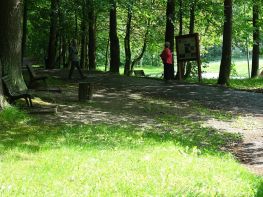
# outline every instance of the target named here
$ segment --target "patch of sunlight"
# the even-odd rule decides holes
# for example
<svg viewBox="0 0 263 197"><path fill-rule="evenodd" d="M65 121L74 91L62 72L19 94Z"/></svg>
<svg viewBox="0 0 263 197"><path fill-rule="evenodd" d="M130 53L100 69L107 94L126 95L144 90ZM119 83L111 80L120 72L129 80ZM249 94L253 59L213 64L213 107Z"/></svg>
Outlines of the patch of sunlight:
<svg viewBox="0 0 263 197"><path fill-rule="evenodd" d="M45 105L48 106L53 104L45 101L44 101L38 97L35 97L33 100L34 103L42 105Z"/></svg>

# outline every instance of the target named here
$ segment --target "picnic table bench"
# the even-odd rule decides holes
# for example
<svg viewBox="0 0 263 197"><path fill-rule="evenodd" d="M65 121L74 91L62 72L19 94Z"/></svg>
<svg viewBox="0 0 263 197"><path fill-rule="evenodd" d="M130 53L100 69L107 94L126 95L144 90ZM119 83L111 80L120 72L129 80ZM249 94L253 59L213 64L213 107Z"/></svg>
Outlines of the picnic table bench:
<svg viewBox="0 0 263 197"><path fill-rule="evenodd" d="M44 85L48 85L46 83L47 76L38 75L37 72L36 74L32 66L32 65L36 63L33 62L37 62L33 60L35 59L25 58L23 60L23 66L26 66L27 69L29 74L29 86L31 87L36 83L34 82L40 81L42 81L46 84Z"/></svg>

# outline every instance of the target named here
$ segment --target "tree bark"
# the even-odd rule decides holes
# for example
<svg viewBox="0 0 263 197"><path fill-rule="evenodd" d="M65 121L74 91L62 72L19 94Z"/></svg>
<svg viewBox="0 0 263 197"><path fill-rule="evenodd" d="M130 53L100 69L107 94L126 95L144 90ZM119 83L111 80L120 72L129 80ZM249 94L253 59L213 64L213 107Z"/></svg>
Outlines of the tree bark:
<svg viewBox="0 0 263 197"><path fill-rule="evenodd" d="M258 76L259 64L259 59L260 49L259 44L260 42L259 17L260 3L258 3L258 0L253 0L253 43L252 60L252 64L251 77L254 78Z"/></svg>
<svg viewBox="0 0 263 197"><path fill-rule="evenodd" d="M24 80L22 74L21 66L22 46L21 47L22 39L22 0L9 0L7 1L0 1L0 50L0 60L2 64L3 71L3 75L9 75L12 80L14 84L18 86L21 91L27 88Z"/></svg>
<svg viewBox="0 0 263 197"><path fill-rule="evenodd" d="M94 4L93 0L89 0L89 9L88 13L89 29L89 37L88 48L89 66L89 70L96 70L96 17L94 8Z"/></svg>
<svg viewBox="0 0 263 197"><path fill-rule="evenodd" d="M0 111L7 106L8 106L8 104L4 96L3 85L2 84L2 80L0 80ZM2 65L0 60L0 78L2 78Z"/></svg>
<svg viewBox="0 0 263 197"><path fill-rule="evenodd" d="M128 6L128 10L126 26L126 34L124 39L125 55L125 61L124 74L128 76L130 75L131 65L131 52L130 43L131 27L132 16L132 12L133 0Z"/></svg>
<svg viewBox="0 0 263 197"><path fill-rule="evenodd" d="M59 4L59 0L51 0L51 7L50 24L49 42L48 49L48 54L47 65L47 69L53 69L55 68L56 60L56 48L57 42L58 24L58 14Z"/></svg>
<svg viewBox="0 0 263 197"><path fill-rule="evenodd" d="M183 6L182 8L183 4L183 1L181 0L179 0L179 35L182 35L183 33Z"/></svg>
<svg viewBox="0 0 263 197"><path fill-rule="evenodd" d="M23 3L23 28L22 43L22 58L21 56L22 60L24 56L25 57L26 52L26 48L27 34L27 29L28 13L28 0L24 0Z"/></svg>
<svg viewBox="0 0 263 197"><path fill-rule="evenodd" d="M115 0L111 0L110 7L110 30L109 34L110 40L110 72L117 73L119 74L120 60L120 52L119 39L117 33L117 27L116 6L116 2Z"/></svg>
<svg viewBox="0 0 263 197"><path fill-rule="evenodd" d="M231 49L232 41L232 0L225 0L224 3L224 12L225 20L223 30L223 38L222 55L220 67L220 71L219 75L218 84L223 85L228 85L229 81L230 74L231 68L231 63L232 47Z"/></svg>
<svg viewBox="0 0 263 197"><path fill-rule="evenodd" d="M110 41L108 37L107 42L105 56L105 73L107 71L108 63L108 59L109 47Z"/></svg>
<svg viewBox="0 0 263 197"><path fill-rule="evenodd" d="M173 53L174 51L174 29L175 11L175 0L167 0L166 15L166 25L165 38L165 42L169 42L170 44L170 48ZM174 76L174 60L172 66L173 67L172 72L172 76ZM164 68L165 70L165 67Z"/></svg>
<svg viewBox="0 0 263 197"><path fill-rule="evenodd" d="M12 79L13 85L15 85L21 90L27 89L25 82L22 75L21 65L22 47L21 45L22 41L22 0L9 0L7 1L0 1L0 50L0 63L1 61L0 70L0 77L7 75ZM2 84L0 81L0 107L4 107L6 102L4 99L3 94Z"/></svg>
<svg viewBox="0 0 263 197"><path fill-rule="evenodd" d="M81 30L81 46L80 63L80 67L82 68L86 68L87 52L87 21L87 14L86 16L87 8L87 1L85 0L83 0L82 5L82 13Z"/></svg>

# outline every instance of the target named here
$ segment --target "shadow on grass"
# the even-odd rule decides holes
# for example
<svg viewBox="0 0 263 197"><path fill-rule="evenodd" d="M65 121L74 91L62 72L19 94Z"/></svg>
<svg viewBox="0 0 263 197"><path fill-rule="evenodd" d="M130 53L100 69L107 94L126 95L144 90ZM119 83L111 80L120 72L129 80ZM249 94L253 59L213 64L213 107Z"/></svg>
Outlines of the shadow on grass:
<svg viewBox="0 0 263 197"><path fill-rule="evenodd" d="M186 150L199 149L201 154L205 153L212 154L220 154L220 147L221 147L239 140L239 136L233 134L220 132L211 128L204 128L197 122L193 122L182 119L177 119L174 127L167 123L167 128L163 127L159 128L145 130L131 126L93 125L54 126L43 125L38 121L33 121L29 119L26 116L18 115L14 112L10 116L15 117L16 121L13 121L9 118L2 119L2 126L0 129L0 150L3 154L5 150L16 149L31 152L36 152L42 150L46 150L67 147L86 149L122 149L145 148L153 146L158 146L164 143L170 143L184 147ZM164 117L161 121L172 121L170 117Z"/></svg>

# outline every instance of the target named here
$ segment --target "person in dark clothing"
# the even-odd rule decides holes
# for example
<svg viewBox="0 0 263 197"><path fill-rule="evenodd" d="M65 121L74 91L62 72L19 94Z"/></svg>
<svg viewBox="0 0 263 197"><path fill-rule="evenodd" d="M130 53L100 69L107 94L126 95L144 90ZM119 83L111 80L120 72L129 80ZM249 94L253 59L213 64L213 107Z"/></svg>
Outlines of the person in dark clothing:
<svg viewBox="0 0 263 197"><path fill-rule="evenodd" d="M171 43L167 42L165 43L165 47L160 55L161 58L163 62L164 66L164 79L166 80L170 80L174 79L174 75L173 60L173 55L170 49L170 44Z"/></svg>
<svg viewBox="0 0 263 197"><path fill-rule="evenodd" d="M67 78L71 79L72 77L72 75L74 71L74 70L76 66L82 79L84 78L84 76L82 72L79 64L79 60L77 46L77 41L75 39L71 41L71 44L69 48L69 57L71 64L70 70L69 73L69 77Z"/></svg>

